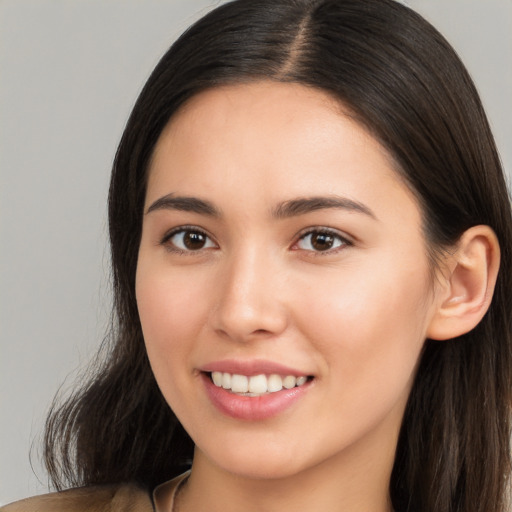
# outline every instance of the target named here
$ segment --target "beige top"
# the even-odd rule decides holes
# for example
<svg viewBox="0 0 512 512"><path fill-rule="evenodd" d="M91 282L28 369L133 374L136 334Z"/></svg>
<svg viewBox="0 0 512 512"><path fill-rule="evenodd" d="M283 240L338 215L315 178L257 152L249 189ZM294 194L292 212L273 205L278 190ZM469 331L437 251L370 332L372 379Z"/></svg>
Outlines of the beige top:
<svg viewBox="0 0 512 512"><path fill-rule="evenodd" d="M190 470L181 475L158 486L153 493L153 500L155 512L174 512L175 501L182 486L186 481L190 473Z"/></svg>
<svg viewBox="0 0 512 512"><path fill-rule="evenodd" d="M189 471L157 487L153 495L155 506L153 506L152 500L148 492L134 484L127 484L79 488L32 497L15 502L0 508L0 512L170 512L161 510L158 506L165 492L166 499L170 499L171 507L174 502L174 497L179 486L188 477Z"/></svg>

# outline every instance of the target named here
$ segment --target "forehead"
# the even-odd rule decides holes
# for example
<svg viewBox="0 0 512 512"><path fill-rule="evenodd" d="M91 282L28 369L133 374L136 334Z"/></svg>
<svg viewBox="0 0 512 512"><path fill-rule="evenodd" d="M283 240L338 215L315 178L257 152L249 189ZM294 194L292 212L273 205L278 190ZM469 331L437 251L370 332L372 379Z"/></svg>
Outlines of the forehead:
<svg viewBox="0 0 512 512"><path fill-rule="evenodd" d="M280 195L295 196L337 194L356 196L358 200L373 202L388 188L398 188L412 199L412 195L402 182L388 153L374 137L355 120L341 103L325 92L298 84L266 82L216 87L196 95L175 114L162 133L155 149L149 172L148 201L160 193L178 192L197 195L199 191L209 191L249 188L255 193L266 194L266 198L276 201L286 199Z"/></svg>
<svg viewBox="0 0 512 512"><path fill-rule="evenodd" d="M227 85L212 88L195 95L179 108L162 132L160 139L166 139L182 136L200 135L201 141L208 142L208 135L218 144L222 142L222 136L236 134L239 138L246 136L257 136L260 140L265 133L269 139L278 131L281 136L279 140L284 145L288 133L292 139L299 131L313 141L329 135L334 124L339 124L340 118L362 134L364 130L354 119L349 109L330 94L322 90L300 84L269 81L260 81L250 83ZM372 137L365 132L369 140Z"/></svg>

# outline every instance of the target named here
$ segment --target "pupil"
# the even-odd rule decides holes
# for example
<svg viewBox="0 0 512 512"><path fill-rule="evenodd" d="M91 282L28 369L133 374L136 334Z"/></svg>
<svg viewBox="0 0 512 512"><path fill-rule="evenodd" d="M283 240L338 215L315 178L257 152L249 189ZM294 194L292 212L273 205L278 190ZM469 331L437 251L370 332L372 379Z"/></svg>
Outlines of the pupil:
<svg viewBox="0 0 512 512"><path fill-rule="evenodd" d="M187 232L185 235L183 240L186 247L191 250L196 250L200 249L204 246L205 242L205 237L202 233L196 232Z"/></svg>
<svg viewBox="0 0 512 512"><path fill-rule="evenodd" d="M318 233L313 235L311 241L312 245L315 249L319 251L323 251L327 250L331 248L334 242L334 238L332 235L324 233Z"/></svg>

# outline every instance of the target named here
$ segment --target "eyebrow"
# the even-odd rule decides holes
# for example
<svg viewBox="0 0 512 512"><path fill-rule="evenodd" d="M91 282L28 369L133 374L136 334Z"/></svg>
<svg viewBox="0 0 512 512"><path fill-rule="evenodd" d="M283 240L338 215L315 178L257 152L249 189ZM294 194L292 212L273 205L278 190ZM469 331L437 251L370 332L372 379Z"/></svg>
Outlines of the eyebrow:
<svg viewBox="0 0 512 512"><path fill-rule="evenodd" d="M274 209L272 213L275 218L286 218L305 214L324 209L340 209L364 214L376 220L377 218L373 211L368 207L362 203L351 199L338 196L318 196L320 197L301 198L290 200L280 204Z"/></svg>
<svg viewBox="0 0 512 512"><path fill-rule="evenodd" d="M376 220L378 219L371 209L362 203L351 199L338 196L317 196L308 198L299 198L286 201L276 206L271 212L273 217L280 219L303 215L309 213L319 210L328 209L340 209L352 212L362 213ZM221 212L209 201L194 197L182 196L176 196L171 193L158 199L150 205L146 212L148 214L153 211L166 209L190 212L213 217L221 217Z"/></svg>
<svg viewBox="0 0 512 512"><path fill-rule="evenodd" d="M175 196L171 193L158 199L150 205L146 212L148 214L153 211L166 209L191 212L214 217L220 217L220 212L213 204L208 201L194 197L180 196Z"/></svg>

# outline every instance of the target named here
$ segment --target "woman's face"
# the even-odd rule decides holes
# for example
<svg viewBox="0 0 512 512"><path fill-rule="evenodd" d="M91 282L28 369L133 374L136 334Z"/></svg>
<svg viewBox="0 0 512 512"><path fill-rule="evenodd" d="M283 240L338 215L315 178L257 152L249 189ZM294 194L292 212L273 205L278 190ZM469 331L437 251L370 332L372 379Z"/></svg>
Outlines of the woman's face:
<svg viewBox="0 0 512 512"><path fill-rule="evenodd" d="M361 467L392 461L403 412L436 303L436 293L429 267L418 204L395 172L387 152L325 93L298 85L263 82L218 88L199 94L177 113L161 135L151 162L136 279L136 292L141 322L151 366L165 398L195 442L196 456L210 465L245 476L282 478L328 462L330 466L356 459Z"/></svg>

